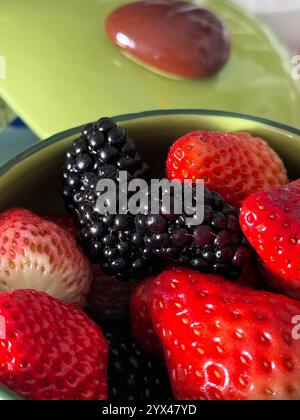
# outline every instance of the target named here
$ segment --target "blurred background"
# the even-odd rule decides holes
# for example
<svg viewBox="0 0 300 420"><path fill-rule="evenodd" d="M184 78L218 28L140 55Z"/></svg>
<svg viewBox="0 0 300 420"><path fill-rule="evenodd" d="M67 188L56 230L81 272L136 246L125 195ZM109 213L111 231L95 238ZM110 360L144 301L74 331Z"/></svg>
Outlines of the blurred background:
<svg viewBox="0 0 300 420"><path fill-rule="evenodd" d="M300 0L234 0L234 2L245 8L254 14L255 14L269 25L286 44L294 52L300 51Z"/></svg>

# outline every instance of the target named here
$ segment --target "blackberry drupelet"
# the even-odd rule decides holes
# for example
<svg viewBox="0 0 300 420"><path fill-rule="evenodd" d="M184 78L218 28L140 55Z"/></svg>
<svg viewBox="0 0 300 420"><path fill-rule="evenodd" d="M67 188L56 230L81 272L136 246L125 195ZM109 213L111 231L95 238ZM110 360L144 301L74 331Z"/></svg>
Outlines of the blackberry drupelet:
<svg viewBox="0 0 300 420"><path fill-rule="evenodd" d="M149 173L149 169L147 164L142 161L141 157L137 151L134 141L127 135L123 128L117 126L115 122L106 117L101 119L97 122L88 124L83 130L80 137L76 139L67 152L63 177L63 194L68 209L84 215L87 219L93 215L93 211L97 198L95 191L97 183L101 179L108 178L118 181L120 171L127 171L129 180L136 178L148 179Z"/></svg>
<svg viewBox="0 0 300 420"><path fill-rule="evenodd" d="M156 215L147 214L135 216L131 214L103 215L99 214L95 207L98 196L95 190L98 182L101 178L110 178L118 182L119 171L129 167L129 180L138 177L147 179L149 171L147 165L142 162L133 142L111 119L103 118L98 123L90 124L84 129L81 137L77 139L67 153L64 177L64 195L68 208L76 213L79 238L84 248L93 261L100 264L107 274L116 276L125 281L134 279L139 280L158 273L168 264L191 267L198 271L217 274L232 279L237 278L250 257L251 251L238 223L238 212L226 203L220 195L205 188L204 222L199 225L189 225L187 221L192 215L163 214L162 204L160 201L160 214Z"/></svg>
<svg viewBox="0 0 300 420"><path fill-rule="evenodd" d="M109 397L109 401L126 401L130 400L134 401L155 400L170 400L172 397L167 369L162 361L150 356L142 351L138 345L129 338L107 332L106 336L110 344L110 351L108 367L108 375Z"/></svg>

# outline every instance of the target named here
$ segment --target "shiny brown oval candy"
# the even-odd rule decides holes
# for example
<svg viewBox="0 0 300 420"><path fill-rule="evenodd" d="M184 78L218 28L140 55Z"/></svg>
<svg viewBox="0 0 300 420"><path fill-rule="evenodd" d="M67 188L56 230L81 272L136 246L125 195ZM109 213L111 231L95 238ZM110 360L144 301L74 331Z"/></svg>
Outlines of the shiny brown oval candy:
<svg viewBox="0 0 300 420"><path fill-rule="evenodd" d="M144 64L174 75L185 78L198 78L210 76L222 68L229 58L230 52L230 36L223 23L211 12L187 1L177 0L142 0L119 7L107 18L106 29L113 42L134 58Z"/></svg>

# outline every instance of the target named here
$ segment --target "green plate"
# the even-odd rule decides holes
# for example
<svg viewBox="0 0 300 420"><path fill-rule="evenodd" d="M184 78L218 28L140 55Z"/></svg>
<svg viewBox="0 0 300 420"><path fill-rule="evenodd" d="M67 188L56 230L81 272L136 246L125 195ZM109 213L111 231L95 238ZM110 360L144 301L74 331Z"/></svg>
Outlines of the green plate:
<svg viewBox="0 0 300 420"><path fill-rule="evenodd" d="M107 38L104 29L105 18L115 7L128 2L127 0L0 0L0 54L6 58L6 80L0 80L0 95L11 107L41 138L96 118L100 115L112 115L143 111L151 109L205 108L239 112L260 116L300 127L300 87L292 78L290 58L275 37L265 29L261 22L247 14L228 0L194 0L199 4L209 8L225 21L232 35L233 47L230 61L222 71L212 78L195 81L169 79L151 72L123 56L122 52Z"/></svg>
<svg viewBox="0 0 300 420"><path fill-rule="evenodd" d="M135 139L141 153L154 170L154 175L163 176L165 168L165 161L169 147L175 139L189 131L200 129L201 130L247 131L263 138L280 154L286 164L291 179L300 177L300 130L267 120L237 114L202 110L174 110L170 111L156 111L116 117L119 124L127 130L131 137ZM82 127L78 127L59 134L38 144L14 159L0 169L0 210L13 206L24 206L36 211L63 211L63 205L59 189L63 161L66 149L79 133ZM10 399L15 398L5 390L0 389L0 399Z"/></svg>

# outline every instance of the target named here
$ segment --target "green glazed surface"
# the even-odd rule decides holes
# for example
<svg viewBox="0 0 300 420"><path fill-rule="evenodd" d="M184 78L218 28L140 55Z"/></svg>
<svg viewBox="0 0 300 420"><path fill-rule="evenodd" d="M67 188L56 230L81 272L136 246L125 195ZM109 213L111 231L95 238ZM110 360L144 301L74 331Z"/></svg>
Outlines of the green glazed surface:
<svg viewBox="0 0 300 420"><path fill-rule="evenodd" d="M184 80L172 80L154 73L131 61L107 38L104 29L105 17L116 7L129 1L125 0L0 0L0 54L6 58L6 80L0 80L0 94L17 114L42 138L76 125L95 119L102 115L112 115L156 109L205 108L239 112L255 115L299 127L300 85L291 78L291 61L284 49L275 37L265 29L261 22L247 14L228 0L193 0L198 4L209 8L225 21L232 35L233 45L231 58L222 71L213 77L196 81Z"/></svg>
<svg viewBox="0 0 300 420"><path fill-rule="evenodd" d="M154 176L163 176L168 149L175 139L189 131L196 130L247 131L266 140L282 157L288 169L291 179L300 177L300 167L299 163L300 149L300 130L269 121L237 114L202 110L174 110L170 111L156 111L139 114L125 115L115 118L122 125L136 141L140 152L154 170ZM13 206L24 206L35 211L59 212L63 210L63 204L60 195L60 184L61 170L66 150L69 145L79 134L81 126L59 134L34 146L26 152L18 156L0 169L0 210ZM0 388L0 399L15 399L10 393Z"/></svg>

